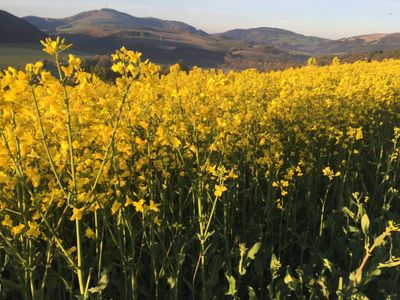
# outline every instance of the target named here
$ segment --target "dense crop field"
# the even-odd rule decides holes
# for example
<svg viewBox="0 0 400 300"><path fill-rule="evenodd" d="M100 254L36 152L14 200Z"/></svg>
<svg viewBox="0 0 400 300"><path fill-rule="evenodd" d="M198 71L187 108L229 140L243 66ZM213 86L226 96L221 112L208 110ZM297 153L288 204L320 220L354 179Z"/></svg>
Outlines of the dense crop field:
<svg viewBox="0 0 400 300"><path fill-rule="evenodd" d="M400 295L399 203L400 121L400 61L342 64L335 59L330 66L317 67L312 59L307 67L263 74L253 70L225 73L221 71L194 69L186 73L173 66L168 75L160 75L155 64L140 61L140 54L122 49L113 54L113 71L121 74L115 83L106 83L80 69L80 60L70 54L64 66L59 60L68 45L59 40L46 40L44 49L53 57L59 72L55 78L39 63L27 65L24 72L9 68L0 74L0 299L168 299L397 299Z"/></svg>

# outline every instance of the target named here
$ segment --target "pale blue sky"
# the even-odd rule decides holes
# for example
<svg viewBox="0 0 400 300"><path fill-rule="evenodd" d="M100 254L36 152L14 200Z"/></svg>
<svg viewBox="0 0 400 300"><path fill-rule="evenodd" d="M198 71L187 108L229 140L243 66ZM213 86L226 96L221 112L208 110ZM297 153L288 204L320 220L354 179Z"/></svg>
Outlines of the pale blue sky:
<svg viewBox="0 0 400 300"><path fill-rule="evenodd" d="M262 26L283 28L304 34L332 38L339 38L368 33L400 32L400 0L176 0L172 1L158 0L144 0L138 1L124 0L0 0L0 9L6 10L18 16L35 15L43 17L66 17L83 11L97 9L105 7L112 8L140 17L150 16L166 19L183 21L211 33L220 32L236 28L249 28Z"/></svg>

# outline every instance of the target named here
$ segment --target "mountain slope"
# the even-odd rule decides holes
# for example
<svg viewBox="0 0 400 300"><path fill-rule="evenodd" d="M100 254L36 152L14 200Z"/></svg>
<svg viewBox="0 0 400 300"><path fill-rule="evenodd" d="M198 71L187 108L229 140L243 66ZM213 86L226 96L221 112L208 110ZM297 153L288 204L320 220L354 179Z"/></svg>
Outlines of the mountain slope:
<svg viewBox="0 0 400 300"><path fill-rule="evenodd" d="M389 34L383 33L377 34L371 34L367 35L355 36L334 41L330 41L320 46L318 52L322 54L338 54L357 53L379 51L386 51L400 49L400 33L393 33Z"/></svg>
<svg viewBox="0 0 400 300"><path fill-rule="evenodd" d="M107 36L119 30L140 29L152 29L176 32L183 32L205 36L206 33L191 26L185 23L176 21L168 21L155 18L141 18L132 16L128 14L111 9L102 9L85 12L69 17L61 19L50 19L31 16L24 17L24 19L44 31L54 33L66 33L70 34L79 33L85 33L100 36Z"/></svg>
<svg viewBox="0 0 400 300"><path fill-rule="evenodd" d="M361 53L377 51L386 51L400 49L400 33L393 33L389 34L385 33L370 34L350 37L337 40L333 40L303 35L293 32L277 28L261 27L262 28L244 29L237 29L225 32L218 35L223 37L258 43L263 43L291 53L299 53L311 55L339 55L351 53Z"/></svg>
<svg viewBox="0 0 400 300"><path fill-rule="evenodd" d="M29 16L21 18L23 19L41 30L45 32L53 31L56 27L63 25L64 23L61 19L45 18L38 17L34 16Z"/></svg>
<svg viewBox="0 0 400 300"><path fill-rule="evenodd" d="M303 35L293 32L277 28L263 27L258 28L246 29L235 29L219 34L219 36L230 38L243 40L258 43L262 43L276 47L276 48L291 52L297 52L310 53L314 52L323 44L330 41L327 39Z"/></svg>
<svg viewBox="0 0 400 300"><path fill-rule="evenodd" d="M35 43L39 41L46 35L36 27L28 22L9 13L0 9L0 43Z"/></svg>
<svg viewBox="0 0 400 300"><path fill-rule="evenodd" d="M103 9L85 12L69 17L61 19L49 19L30 16L23 18L50 34L62 36L74 44L74 47L80 50L97 54L108 54L122 46L142 52L144 56L155 62L168 64L183 60L185 64L192 66L196 65L210 67L216 67L225 64L227 60L231 62L252 60L257 61L279 61L304 60L304 57L291 56L285 51L272 46L239 40L229 39L208 34L186 23L174 21L167 21L155 18L141 18L111 9Z"/></svg>

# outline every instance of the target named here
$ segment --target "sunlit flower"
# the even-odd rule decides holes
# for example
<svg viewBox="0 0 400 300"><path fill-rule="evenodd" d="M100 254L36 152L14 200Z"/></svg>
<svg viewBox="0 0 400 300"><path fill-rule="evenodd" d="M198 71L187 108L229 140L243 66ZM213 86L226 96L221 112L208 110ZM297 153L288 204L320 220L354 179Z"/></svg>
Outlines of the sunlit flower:
<svg viewBox="0 0 400 300"><path fill-rule="evenodd" d="M150 200L149 209L150 210L155 211L153 212L158 212L159 210L159 208L157 208L161 205L160 204L156 204L153 200Z"/></svg>
<svg viewBox="0 0 400 300"><path fill-rule="evenodd" d="M140 212L143 213L144 211L144 206L145 200L143 199L138 200L140 201L135 201L134 200L133 205L135 208L136 212Z"/></svg>
<svg viewBox="0 0 400 300"><path fill-rule="evenodd" d="M215 189L214 194L216 197L221 197L224 192L228 190L227 189L224 185L215 185Z"/></svg>
<svg viewBox="0 0 400 300"><path fill-rule="evenodd" d="M86 228L85 232L85 236L90 239L92 239L95 235L94 231L89 227L87 228Z"/></svg>
<svg viewBox="0 0 400 300"><path fill-rule="evenodd" d="M70 221L79 220L81 220L82 219L85 208L84 207L80 208L79 209L74 207L73 209L73 213L71 217L70 216Z"/></svg>

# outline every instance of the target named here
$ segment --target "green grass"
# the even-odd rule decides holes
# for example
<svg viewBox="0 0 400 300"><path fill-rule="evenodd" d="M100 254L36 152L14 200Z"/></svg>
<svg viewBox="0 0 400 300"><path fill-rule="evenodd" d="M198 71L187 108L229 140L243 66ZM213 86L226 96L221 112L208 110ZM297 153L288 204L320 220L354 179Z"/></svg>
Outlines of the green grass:
<svg viewBox="0 0 400 300"><path fill-rule="evenodd" d="M2 69L8 66L22 67L26 64L32 62L41 60L46 58L46 53L42 52L40 45L22 44L0 44L0 66Z"/></svg>
<svg viewBox="0 0 400 300"><path fill-rule="evenodd" d="M42 51L42 46L39 44L29 44L25 43L15 44L8 43L2 44L0 42L0 69L4 69L11 66L18 68L22 68L28 63L34 62L46 59L49 60L49 55ZM72 51L70 52L81 57L90 55L84 52Z"/></svg>

